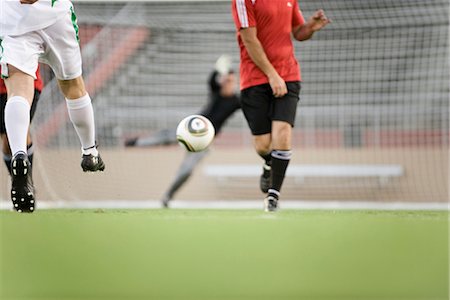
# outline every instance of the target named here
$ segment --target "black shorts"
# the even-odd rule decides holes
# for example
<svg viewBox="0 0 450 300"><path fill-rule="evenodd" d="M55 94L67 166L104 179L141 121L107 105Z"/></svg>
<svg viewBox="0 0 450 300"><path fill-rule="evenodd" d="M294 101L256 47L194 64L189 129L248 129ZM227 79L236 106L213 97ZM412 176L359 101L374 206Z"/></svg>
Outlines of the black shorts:
<svg viewBox="0 0 450 300"><path fill-rule="evenodd" d="M4 115L7 97L7 94L2 93L1 95L0 93L0 134L4 134L6 133L5 122L5 113ZM35 90L33 101L30 112L30 121L33 119L35 111L37 106L37 102L39 101L40 93L38 90Z"/></svg>
<svg viewBox="0 0 450 300"><path fill-rule="evenodd" d="M260 135L270 133L272 128L272 121L284 121L288 123L293 127L295 122L296 113L300 90L301 86L299 81L293 82L286 82L288 93L284 96L280 98L275 98L269 84L264 84L250 87L241 91L241 104L245 117L253 135Z"/></svg>

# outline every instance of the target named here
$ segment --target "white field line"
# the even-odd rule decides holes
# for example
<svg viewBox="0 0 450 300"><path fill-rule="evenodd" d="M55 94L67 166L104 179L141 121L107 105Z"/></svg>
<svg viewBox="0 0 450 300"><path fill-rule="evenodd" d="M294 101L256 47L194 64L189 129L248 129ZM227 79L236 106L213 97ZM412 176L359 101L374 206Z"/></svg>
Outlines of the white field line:
<svg viewBox="0 0 450 300"><path fill-rule="evenodd" d="M402 210L445 210L450 211L450 203L408 202L393 202L389 203L385 202L381 203L374 202L354 201L311 201L283 200L280 204L281 209L320 210L387 210L391 211ZM142 200L138 201L134 200L117 200L93 201L89 200L77 201L50 201L38 200L36 204L37 209L158 209L162 207L159 201L151 200L146 201ZM170 207L176 209L262 209L263 205L262 201L239 201L235 200L225 201L190 201L176 200L170 203ZM0 202L0 210L12 210L11 202L4 200Z"/></svg>
<svg viewBox="0 0 450 300"><path fill-rule="evenodd" d="M133 0L133 2L141 2L156 3L177 2L193 2L191 3L200 2L222 2L226 3L231 1L229 0ZM123 3L132 2L129 0L72 0L72 2L77 3L77 2L98 3L105 2L112 3L116 2L117 3Z"/></svg>

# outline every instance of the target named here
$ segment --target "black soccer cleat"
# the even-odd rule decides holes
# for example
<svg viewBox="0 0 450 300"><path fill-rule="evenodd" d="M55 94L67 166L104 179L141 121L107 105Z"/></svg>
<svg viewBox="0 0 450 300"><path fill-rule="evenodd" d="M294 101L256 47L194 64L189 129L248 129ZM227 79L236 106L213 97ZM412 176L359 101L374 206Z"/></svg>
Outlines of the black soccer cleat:
<svg viewBox="0 0 450 300"><path fill-rule="evenodd" d="M28 159L27 154L23 152L18 152L13 158L11 162L11 176L12 180L11 191L11 198L13 206L15 210L21 213L32 213L35 209L34 187L33 185L31 164Z"/></svg>
<svg viewBox="0 0 450 300"><path fill-rule="evenodd" d="M278 201L275 197L268 195L264 200L264 210L267 212L273 212L277 211L278 207Z"/></svg>
<svg viewBox="0 0 450 300"><path fill-rule="evenodd" d="M271 181L271 166L264 164L263 167L263 172L260 177L260 188L263 193L267 193L270 187Z"/></svg>
<svg viewBox="0 0 450 300"><path fill-rule="evenodd" d="M104 171L105 167L105 165L100 155L95 156L91 154L87 155L83 153L81 164L82 170L85 172L91 172Z"/></svg>
<svg viewBox="0 0 450 300"><path fill-rule="evenodd" d="M168 194L164 194L163 198L162 196L161 202L162 208L169 208L169 202L171 201L172 197Z"/></svg>
<svg viewBox="0 0 450 300"><path fill-rule="evenodd" d="M166 198L162 199L161 202L162 208L169 208L169 202L170 200Z"/></svg>
<svg viewBox="0 0 450 300"><path fill-rule="evenodd" d="M138 140L138 138L132 138L125 140L125 144L124 142L125 147L135 147Z"/></svg>

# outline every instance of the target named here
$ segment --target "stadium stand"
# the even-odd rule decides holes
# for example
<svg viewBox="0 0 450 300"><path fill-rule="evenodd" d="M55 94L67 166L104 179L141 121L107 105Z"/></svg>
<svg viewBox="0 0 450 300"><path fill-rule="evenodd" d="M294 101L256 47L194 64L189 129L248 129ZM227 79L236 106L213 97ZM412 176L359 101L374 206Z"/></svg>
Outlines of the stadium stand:
<svg viewBox="0 0 450 300"><path fill-rule="evenodd" d="M337 187L346 194L337 194L336 189L298 189L291 179L287 179L285 189L286 199L342 199L396 201L448 201L449 85L449 4L447 0L364 1L356 0L300 0L300 6L305 16L322 7L334 22L325 30L306 43L295 43L296 53L302 68L303 82L295 129L293 165L400 165L404 173L379 190L368 185L358 190L350 189L354 182L323 178L321 182L324 187ZM174 128L185 115L197 112L207 99L206 79L216 59L223 53L231 54L236 68L239 60L234 27L230 13L230 1L148 1L114 2L76 1L75 6L79 19L84 70L94 102L100 146L111 166L104 178L86 180L75 173L68 152L79 147L74 131L63 110L58 109L63 100L44 68L44 77L50 80L44 91L35 117L33 134L37 135L37 162L47 160L36 179L41 199L158 199L161 186L168 184L178 160L183 154L178 147L151 151L125 151L122 146L124 139L135 134L149 134L163 128ZM236 114L228 123L215 144L216 149L204 164L255 164L248 128L242 114ZM256 199L261 196L251 184L232 191L219 189L201 171L180 199ZM0 188L0 198L7 199L8 181L3 179ZM52 163L54 157L60 157L67 165ZM155 188L149 191L147 187L151 183ZM70 183L61 179L74 178ZM157 175L147 171L157 169ZM126 174L138 174L131 179ZM97 186L106 187L98 192Z"/></svg>
<svg viewBox="0 0 450 300"><path fill-rule="evenodd" d="M447 14L444 9L448 4L443 0L394 2L386 1L362 2L353 0L333 1L316 1L306 0L300 5L306 16L319 6L324 7L334 21L332 26L309 42L296 44L297 54L301 63L304 81L297 127L312 132L322 129L338 128L341 134L353 133L355 141L345 141L350 146L365 142L372 144L377 143L374 130L392 129L407 131L446 129L448 120L444 107L448 107L448 66L443 62L448 46ZM234 29L229 11L229 2L152 3L110 4L106 13L102 4L81 3L77 7L83 26L135 27L142 26L149 30L151 36L115 73L109 84L96 95L97 105L102 114L99 130L122 132L141 130L155 130L160 127L174 126L187 113L193 113L205 102L205 83L208 72L215 59L222 53L230 53L237 65L238 60ZM242 116L237 115L229 125L238 129L245 127ZM115 137L110 131L108 145L118 145L117 132ZM432 139L443 139L444 144L449 138L445 135L439 136L433 135ZM120 41L121 36L109 41L112 46ZM88 44L84 52L92 52ZM96 58L102 57L102 53L97 53ZM129 13L136 17L129 18Z"/></svg>

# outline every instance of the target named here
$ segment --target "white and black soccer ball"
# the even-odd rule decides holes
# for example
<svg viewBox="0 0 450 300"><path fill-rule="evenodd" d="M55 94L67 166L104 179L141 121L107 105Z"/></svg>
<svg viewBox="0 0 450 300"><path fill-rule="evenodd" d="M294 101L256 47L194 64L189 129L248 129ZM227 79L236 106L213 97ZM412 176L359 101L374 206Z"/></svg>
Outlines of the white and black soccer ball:
<svg viewBox="0 0 450 300"><path fill-rule="evenodd" d="M180 145L184 147L187 151L192 152L197 152L205 150L209 146L213 140L215 135L215 129L210 120L203 116L199 115L190 115L182 120L178 125L176 133L177 139Z"/></svg>

